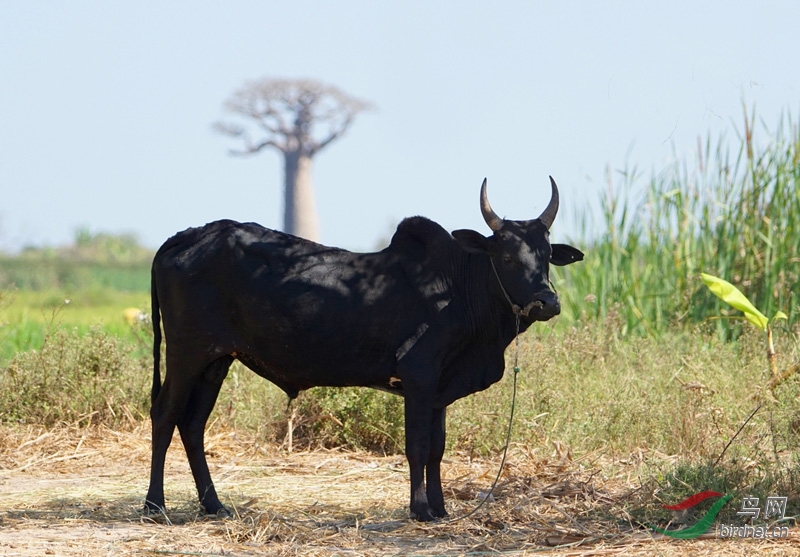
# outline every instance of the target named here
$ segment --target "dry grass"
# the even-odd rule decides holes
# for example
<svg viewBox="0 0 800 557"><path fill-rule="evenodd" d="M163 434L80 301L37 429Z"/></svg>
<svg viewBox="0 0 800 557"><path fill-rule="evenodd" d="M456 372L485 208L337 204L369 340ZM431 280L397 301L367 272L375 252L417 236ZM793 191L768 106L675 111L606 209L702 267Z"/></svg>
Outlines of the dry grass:
<svg viewBox="0 0 800 557"><path fill-rule="evenodd" d="M523 446L514 446L492 502L467 519L435 524L421 524L407 520L407 470L403 456L382 457L367 453L319 450L288 455L240 431L212 427L207 437L212 469L219 490L236 512L236 519L222 521L199 516L187 463L177 438L168 456L166 481L169 515L153 520L138 513L146 487L149 458L149 433L146 424L131 432L116 432L103 427L83 428L65 426L47 430L30 427L0 428L0 555L263 555L460 555L549 553L560 555L672 554L737 555L759 551L782 555L800 555L800 537L795 529L788 540L773 542L708 539L691 541L666 540L637 527L626 514L631 504L653 494L636 479L637 462L611 466L590 455L577 462L559 445L546 457ZM479 494L488 488L496 472L497 460L448 455L445 465L445 483L451 515L456 519L476 507ZM643 454L642 460L658 456Z"/></svg>

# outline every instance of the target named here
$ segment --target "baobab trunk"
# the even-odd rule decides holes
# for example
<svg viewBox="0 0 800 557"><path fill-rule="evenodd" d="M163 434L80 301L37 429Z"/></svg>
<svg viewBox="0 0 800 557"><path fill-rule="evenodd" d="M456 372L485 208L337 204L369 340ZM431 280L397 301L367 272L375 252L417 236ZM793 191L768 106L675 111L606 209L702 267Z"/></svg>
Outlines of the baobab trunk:
<svg viewBox="0 0 800 557"><path fill-rule="evenodd" d="M310 156L296 151L285 153L285 183L284 232L316 242L320 241L318 219L312 181L312 160Z"/></svg>

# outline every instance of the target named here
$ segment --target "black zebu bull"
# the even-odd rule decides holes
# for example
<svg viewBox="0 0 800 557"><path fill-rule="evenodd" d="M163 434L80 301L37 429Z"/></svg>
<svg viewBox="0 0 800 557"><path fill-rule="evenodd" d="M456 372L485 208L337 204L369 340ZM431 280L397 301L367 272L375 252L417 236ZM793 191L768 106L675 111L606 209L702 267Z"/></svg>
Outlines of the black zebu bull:
<svg viewBox="0 0 800 557"><path fill-rule="evenodd" d="M516 314L520 316L519 333L536 321L546 321L560 312L559 300L549 285L549 264L566 265L582 259L584 254L569 245L549 243L549 231L558 210L558 189L551 177L552 197L540 218L526 221L502 220L490 209L484 180L480 195L481 212L493 233L489 238L469 229L449 232L427 218L417 217L402 220L388 247L380 252L359 254L324 246L252 224L221 221L177 233L158 250L152 266L152 300L155 358L152 397L152 468L145 509L156 513L164 510L163 478L165 455L177 424L203 507L210 514L228 515L213 486L204 452L204 429L230 365L236 359L295 398L301 390L317 386L368 386L405 396L406 455L410 466L410 514L423 522L446 516L439 469L445 446L445 408L454 401L499 381L504 373L504 350L517 334ZM162 387L159 367L162 319L166 343L166 376Z"/></svg>

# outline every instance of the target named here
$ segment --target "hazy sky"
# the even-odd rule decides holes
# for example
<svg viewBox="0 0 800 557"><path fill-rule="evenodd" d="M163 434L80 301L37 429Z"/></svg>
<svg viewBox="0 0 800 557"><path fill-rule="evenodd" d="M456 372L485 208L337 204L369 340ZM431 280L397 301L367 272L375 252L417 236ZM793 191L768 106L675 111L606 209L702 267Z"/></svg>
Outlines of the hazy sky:
<svg viewBox="0 0 800 557"><path fill-rule="evenodd" d="M595 205L605 185L605 169L636 165L646 176L663 168L674 156L693 157L699 136L726 134L733 140L741 125L743 101L774 129L783 113L797 116L800 107L799 2L676 1L668 2L351 1L293 2L0 1L0 250L11 251L26 245L67 244L82 225L96 232L132 232L153 248L177 231L224 217L281 227L283 163L275 151L240 159L226 154L236 141L213 132L211 124L224 117L223 102L247 80L268 76L319 79L375 104L376 110L360 115L346 136L319 154L313 167L323 242L357 250L371 250L401 218L421 213L451 229L470 227L488 233L479 213L478 194L481 181L488 176L491 202L501 216L535 218L549 199L548 175L553 174L562 191L562 209L554 229L554 239L575 234L575 214Z"/></svg>

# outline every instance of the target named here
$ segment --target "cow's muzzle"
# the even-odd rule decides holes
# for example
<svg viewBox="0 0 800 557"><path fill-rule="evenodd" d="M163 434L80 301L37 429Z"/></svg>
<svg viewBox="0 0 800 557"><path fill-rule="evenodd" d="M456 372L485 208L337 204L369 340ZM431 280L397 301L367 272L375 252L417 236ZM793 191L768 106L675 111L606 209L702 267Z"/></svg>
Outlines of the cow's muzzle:
<svg viewBox="0 0 800 557"><path fill-rule="evenodd" d="M514 313L522 317L535 321L543 321L552 318L560 313L560 303L558 297L554 292L549 290L538 293L532 301L524 307L513 305L512 309Z"/></svg>
<svg viewBox="0 0 800 557"><path fill-rule="evenodd" d="M494 260L490 258L490 263L501 290L504 296L511 307L512 311L517 318L523 318L533 321L543 321L548 320L560 313L560 305L557 294L553 291L549 289L544 290L535 295L533 301L522 307L514 303L503 285L494 263Z"/></svg>

